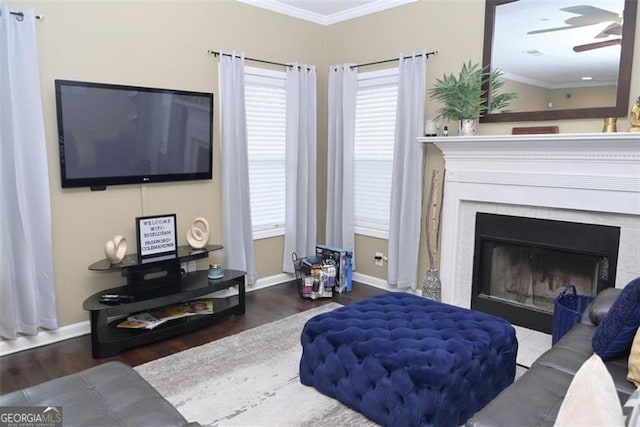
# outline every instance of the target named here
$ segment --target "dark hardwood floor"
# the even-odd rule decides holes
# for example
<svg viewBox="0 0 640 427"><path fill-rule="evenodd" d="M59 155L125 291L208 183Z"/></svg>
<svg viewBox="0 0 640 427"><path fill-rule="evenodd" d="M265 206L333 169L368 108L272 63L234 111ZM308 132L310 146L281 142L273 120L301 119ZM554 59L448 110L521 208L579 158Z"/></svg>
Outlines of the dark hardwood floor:
<svg viewBox="0 0 640 427"><path fill-rule="evenodd" d="M91 355L90 335L86 335L53 344L0 357L0 395L34 385L113 360L119 360L131 366L135 366L144 363L256 327L333 301L345 305L385 292L377 288L355 283L351 292L338 295L333 298L313 301L300 298L294 283L282 284L246 294L246 314L242 316L232 316L214 325L170 339L125 351L113 357L94 359Z"/></svg>

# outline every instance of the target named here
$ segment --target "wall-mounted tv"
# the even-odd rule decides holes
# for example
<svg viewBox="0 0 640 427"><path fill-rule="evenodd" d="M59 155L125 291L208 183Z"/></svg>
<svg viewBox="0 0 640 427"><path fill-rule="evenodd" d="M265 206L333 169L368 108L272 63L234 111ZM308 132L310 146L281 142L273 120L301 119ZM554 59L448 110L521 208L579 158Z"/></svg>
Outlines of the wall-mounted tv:
<svg viewBox="0 0 640 427"><path fill-rule="evenodd" d="M208 93L64 80L55 80L56 101L62 188L89 187L93 189L103 189L110 185L212 179L213 121L213 94Z"/></svg>

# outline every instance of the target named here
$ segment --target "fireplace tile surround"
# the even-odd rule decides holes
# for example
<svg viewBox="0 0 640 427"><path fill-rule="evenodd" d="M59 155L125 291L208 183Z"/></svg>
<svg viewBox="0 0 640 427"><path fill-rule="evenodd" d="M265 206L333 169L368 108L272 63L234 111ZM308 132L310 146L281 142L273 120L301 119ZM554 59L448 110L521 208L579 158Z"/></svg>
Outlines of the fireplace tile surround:
<svg viewBox="0 0 640 427"><path fill-rule="evenodd" d="M622 288L632 279L640 275L640 133L586 134L520 135L419 138L420 143L434 143L443 153L446 168L442 218L441 261L442 301L464 307L470 307L471 302L475 237L475 215L479 212L523 217L615 226L620 228L620 239L615 287Z"/></svg>

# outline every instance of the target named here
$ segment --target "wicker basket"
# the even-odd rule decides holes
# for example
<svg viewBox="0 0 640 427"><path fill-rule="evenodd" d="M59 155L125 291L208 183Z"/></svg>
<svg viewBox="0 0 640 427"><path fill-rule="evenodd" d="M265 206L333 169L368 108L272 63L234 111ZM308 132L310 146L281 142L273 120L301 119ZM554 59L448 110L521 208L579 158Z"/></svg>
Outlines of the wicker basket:
<svg viewBox="0 0 640 427"><path fill-rule="evenodd" d="M578 295L574 285L568 284L560 294L554 299L554 309L552 331L552 346L566 333L575 325L580 322L582 315L589 304L593 301L594 297L585 295Z"/></svg>

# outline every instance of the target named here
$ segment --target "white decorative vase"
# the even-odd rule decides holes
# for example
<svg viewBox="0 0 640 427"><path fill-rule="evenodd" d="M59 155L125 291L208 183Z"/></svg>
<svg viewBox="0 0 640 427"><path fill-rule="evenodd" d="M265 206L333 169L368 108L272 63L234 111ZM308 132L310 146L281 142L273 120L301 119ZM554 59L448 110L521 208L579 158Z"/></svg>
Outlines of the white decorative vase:
<svg viewBox="0 0 640 427"><path fill-rule="evenodd" d="M187 241L190 246L194 249L201 249L205 247L208 243L210 234L209 225L206 219L201 217L197 217L192 223L192 224L187 232Z"/></svg>
<svg viewBox="0 0 640 427"><path fill-rule="evenodd" d="M463 119L459 121L459 135L462 136L472 136L476 135L476 131L477 119Z"/></svg>
<svg viewBox="0 0 640 427"><path fill-rule="evenodd" d="M120 235L116 235L110 240L106 242L105 247L105 254L112 264L116 264L121 262L126 254L127 246L127 239Z"/></svg>

